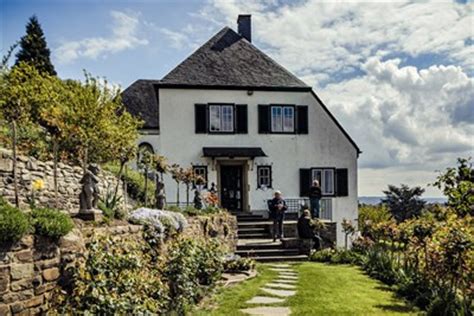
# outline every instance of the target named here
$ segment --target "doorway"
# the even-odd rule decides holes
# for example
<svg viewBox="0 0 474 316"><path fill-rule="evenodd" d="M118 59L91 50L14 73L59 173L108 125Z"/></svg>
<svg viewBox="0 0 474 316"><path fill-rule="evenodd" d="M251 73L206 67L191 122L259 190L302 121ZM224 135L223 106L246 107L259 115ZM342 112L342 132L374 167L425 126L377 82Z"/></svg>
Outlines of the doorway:
<svg viewBox="0 0 474 316"><path fill-rule="evenodd" d="M222 207L234 213L243 211L243 166L239 165L220 165L220 193L221 203Z"/></svg>

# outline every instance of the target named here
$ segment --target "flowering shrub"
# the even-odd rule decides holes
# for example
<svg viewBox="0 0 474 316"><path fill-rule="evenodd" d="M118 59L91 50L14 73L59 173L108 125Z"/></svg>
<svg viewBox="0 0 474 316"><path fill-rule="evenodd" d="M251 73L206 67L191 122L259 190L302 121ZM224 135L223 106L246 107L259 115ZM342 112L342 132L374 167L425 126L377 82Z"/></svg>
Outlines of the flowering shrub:
<svg viewBox="0 0 474 316"><path fill-rule="evenodd" d="M223 253L217 241L210 239L192 238L179 238L169 247L169 258L165 266L164 275L168 282L170 293L170 301L169 310L179 315L185 315L191 306L200 300L208 287L212 287L220 277L223 269Z"/></svg>
<svg viewBox="0 0 474 316"><path fill-rule="evenodd" d="M152 315L161 314L165 309L168 303L168 287L162 282L159 272L139 242L131 240L118 244L111 238L100 238L93 241L88 247L89 254L86 261L74 270L74 287L69 295L61 294L56 297L56 311L61 315L77 314L94 315Z"/></svg>
<svg viewBox="0 0 474 316"><path fill-rule="evenodd" d="M375 223L365 221L361 237L353 243L353 251L363 255L362 265L368 274L389 284L394 284L398 293L427 311L428 315L473 315L471 310L474 298L474 218L472 214L474 198L474 171L468 159L459 159L457 169L449 168L446 173L440 175L435 185L442 189L448 198L448 207L434 206L426 207L418 217L398 223L391 219Z"/></svg>
<svg viewBox="0 0 474 316"><path fill-rule="evenodd" d="M182 232L187 225L187 222L185 218L181 213L168 211L145 208L140 208L130 213L129 221L133 223L145 225L150 236L158 241L176 233Z"/></svg>
<svg viewBox="0 0 474 316"><path fill-rule="evenodd" d="M224 263L224 271L227 272L235 272L248 271L254 269L256 264L255 261L249 258L243 258L237 255L233 255L233 256L226 257Z"/></svg>

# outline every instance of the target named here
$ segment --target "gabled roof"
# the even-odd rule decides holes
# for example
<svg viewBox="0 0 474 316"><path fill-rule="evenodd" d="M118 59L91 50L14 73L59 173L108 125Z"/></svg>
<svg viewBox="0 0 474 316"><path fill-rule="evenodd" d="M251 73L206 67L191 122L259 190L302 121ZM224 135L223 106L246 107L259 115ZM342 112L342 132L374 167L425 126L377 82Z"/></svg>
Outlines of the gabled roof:
<svg viewBox="0 0 474 316"><path fill-rule="evenodd" d="M160 86L175 85L188 86L227 87L268 88L309 89L311 88L272 59L230 28L225 27L215 35L163 78L160 82Z"/></svg>
<svg viewBox="0 0 474 316"><path fill-rule="evenodd" d="M139 79L122 92L122 100L128 112L144 121L144 128L149 129L159 129L159 115L158 96L154 85L158 83L158 80L149 80Z"/></svg>

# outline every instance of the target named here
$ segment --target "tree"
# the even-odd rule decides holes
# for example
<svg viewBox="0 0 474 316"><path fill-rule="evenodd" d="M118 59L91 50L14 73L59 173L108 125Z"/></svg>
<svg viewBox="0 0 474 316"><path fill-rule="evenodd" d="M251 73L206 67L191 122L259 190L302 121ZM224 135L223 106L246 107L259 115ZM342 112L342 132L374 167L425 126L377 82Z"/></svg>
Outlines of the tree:
<svg viewBox="0 0 474 316"><path fill-rule="evenodd" d="M471 162L471 158L458 158L458 164L456 168L447 168L445 172L440 174L437 178L437 180L433 185L439 188L448 199L448 205L454 209L458 215L463 217L469 214L474 217L474 170Z"/></svg>
<svg viewBox="0 0 474 316"><path fill-rule="evenodd" d="M26 34L20 39L20 49L16 55L17 59L15 65L18 65L22 62L26 62L32 64L41 73L46 73L55 76L56 72L50 60L50 51L47 46L46 40L42 28L38 21L37 17L33 15L29 20L26 26Z"/></svg>
<svg viewBox="0 0 474 316"><path fill-rule="evenodd" d="M173 164L171 167L171 171L172 177L175 181L177 185L176 198L176 202L178 207L179 207L180 199L180 193L179 186L181 181L182 183L183 179L184 169L177 164Z"/></svg>
<svg viewBox="0 0 474 316"><path fill-rule="evenodd" d="M400 187L389 185L387 190L382 192L386 195L386 198L382 200L382 204L386 205L392 215L397 221L397 222L401 222L414 217L418 217L423 209L426 202L420 198L424 191L425 190L420 187L409 188L407 185L402 184Z"/></svg>
<svg viewBox="0 0 474 316"><path fill-rule="evenodd" d="M0 109L3 119L10 123L12 132L13 166L12 170L15 196L15 206L19 206L18 184L17 173L17 134L18 124L26 122L30 119L30 110L32 104L37 104L39 98L41 98L41 92L39 83L42 78L35 68L25 63L21 63L3 75L0 84Z"/></svg>

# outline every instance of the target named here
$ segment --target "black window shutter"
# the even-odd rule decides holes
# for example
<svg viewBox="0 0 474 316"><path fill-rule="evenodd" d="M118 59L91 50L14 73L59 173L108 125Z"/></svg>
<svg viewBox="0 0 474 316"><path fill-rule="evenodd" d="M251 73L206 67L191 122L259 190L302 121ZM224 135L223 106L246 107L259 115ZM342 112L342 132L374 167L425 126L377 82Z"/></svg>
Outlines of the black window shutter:
<svg viewBox="0 0 474 316"><path fill-rule="evenodd" d="M269 133L270 131L270 106L268 105L258 105L258 125L259 133Z"/></svg>
<svg viewBox="0 0 474 316"><path fill-rule="evenodd" d="M337 196L348 196L348 170L347 168L343 168L341 169L336 169L336 177L337 193L336 191Z"/></svg>
<svg viewBox="0 0 474 316"><path fill-rule="evenodd" d="M247 105L245 104L237 104L236 107L236 133L245 134L249 133L248 132L248 116Z"/></svg>
<svg viewBox="0 0 474 316"><path fill-rule="evenodd" d="M297 120L297 130L298 134L308 134L308 124L309 126L308 119L308 106L297 106L297 116L296 114Z"/></svg>
<svg viewBox="0 0 474 316"><path fill-rule="evenodd" d="M195 104L195 132L196 134L203 133L207 133L208 131L208 119L207 108L207 104Z"/></svg>
<svg viewBox="0 0 474 316"><path fill-rule="evenodd" d="M311 174L311 169L301 169L299 170L300 176L300 196L303 197L308 197L310 192Z"/></svg>

